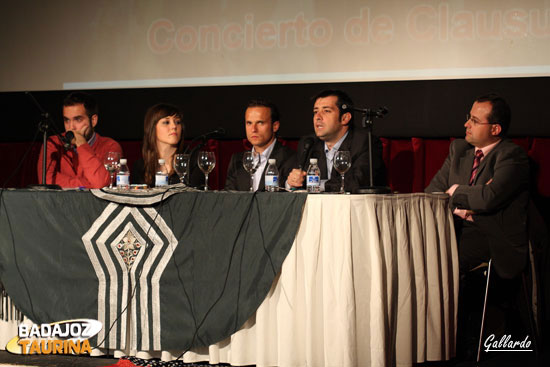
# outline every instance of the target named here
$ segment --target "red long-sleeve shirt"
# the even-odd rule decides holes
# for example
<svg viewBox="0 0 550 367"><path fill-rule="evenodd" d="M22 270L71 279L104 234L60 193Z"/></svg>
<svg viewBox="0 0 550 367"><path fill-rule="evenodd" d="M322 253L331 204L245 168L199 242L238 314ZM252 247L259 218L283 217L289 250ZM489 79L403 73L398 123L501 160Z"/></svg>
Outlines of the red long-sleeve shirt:
<svg viewBox="0 0 550 367"><path fill-rule="evenodd" d="M95 133L95 138L92 145L85 143L76 148L76 152L72 149L67 152L57 136L49 137L47 145L46 180L46 184L56 184L64 188L73 188L77 187L94 188L101 188L109 185L110 177L102 162L106 154L111 151L120 153L122 158L122 148L117 142L110 138L100 136L99 134ZM40 183L42 179L42 160L43 152L41 148L38 164L38 177Z"/></svg>

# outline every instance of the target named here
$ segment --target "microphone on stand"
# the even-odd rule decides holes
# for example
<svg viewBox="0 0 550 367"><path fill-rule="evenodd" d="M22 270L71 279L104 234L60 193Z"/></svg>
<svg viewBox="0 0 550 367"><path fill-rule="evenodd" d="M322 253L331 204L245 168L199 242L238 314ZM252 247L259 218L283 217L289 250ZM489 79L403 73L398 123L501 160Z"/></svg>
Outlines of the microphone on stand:
<svg viewBox="0 0 550 367"><path fill-rule="evenodd" d="M216 129L212 131L205 134L203 135L206 137L211 136L215 136L222 137L226 135L226 130L222 127L217 127Z"/></svg>
<svg viewBox="0 0 550 367"><path fill-rule="evenodd" d="M387 107L383 106L381 107L380 107L375 111L377 119L378 118L383 118L389 111Z"/></svg>
<svg viewBox="0 0 550 367"><path fill-rule="evenodd" d="M389 112L388 108L384 106L376 108L377 109L367 109L369 108L364 109L351 106L344 104L343 104L341 109L348 110L350 109L357 112L361 112L368 115L371 119L372 121L372 118L382 118Z"/></svg>
<svg viewBox="0 0 550 367"><path fill-rule="evenodd" d="M374 186L373 161L373 141L372 134L373 120L376 118L382 119L389 112L387 106L379 107L375 109L371 109L367 108L363 109L351 106L347 106L354 110L363 114L362 125L367 131L368 139L369 176L369 186L357 189L352 193L367 194L386 194L391 193L391 188L384 186Z"/></svg>
<svg viewBox="0 0 550 367"><path fill-rule="evenodd" d="M192 154L206 144L206 139L212 137L222 137L226 135L226 131L223 127L219 127L214 130L194 138L186 148L183 153L183 154L187 153L187 152L192 145L197 141L202 139L203 141L196 146L191 150L190 154Z"/></svg>
<svg viewBox="0 0 550 367"><path fill-rule="evenodd" d="M35 185L29 185L27 188L44 190L45 189L54 189L61 190L61 186L54 184L46 184L46 172L47 148L48 130L53 129L56 135L58 135L61 141L63 141L56 128L55 129L55 125L48 112L46 112L38 102L32 93L28 92L24 93L29 97L40 112L41 118L38 124L38 128L42 133L42 171L41 184Z"/></svg>

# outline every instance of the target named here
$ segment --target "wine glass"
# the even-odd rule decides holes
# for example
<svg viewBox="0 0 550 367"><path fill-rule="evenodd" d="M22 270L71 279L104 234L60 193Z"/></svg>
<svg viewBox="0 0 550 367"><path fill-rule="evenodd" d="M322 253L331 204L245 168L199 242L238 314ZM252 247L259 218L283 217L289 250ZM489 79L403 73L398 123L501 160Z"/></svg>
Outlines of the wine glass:
<svg viewBox="0 0 550 367"><path fill-rule="evenodd" d="M336 170L340 173L341 177L341 184L340 193L343 194L345 193L344 186L344 176L346 172L350 169L351 165L351 155L349 151L337 151L334 158L333 165Z"/></svg>
<svg viewBox="0 0 550 367"><path fill-rule="evenodd" d="M182 184L185 184L186 178L187 178L189 174L190 154L175 154L174 159L174 169L178 175Z"/></svg>
<svg viewBox="0 0 550 367"><path fill-rule="evenodd" d="M254 179L254 174L259 166L260 162L259 153L252 151L247 151L243 153L242 163L244 168L250 175L250 191L253 192L254 190L254 185L253 177Z"/></svg>
<svg viewBox="0 0 550 367"><path fill-rule="evenodd" d="M201 170L205 175L205 191L208 191L208 175L214 168L216 164L216 161L215 156L213 152L204 151L200 151L198 157L198 165Z"/></svg>
<svg viewBox="0 0 550 367"><path fill-rule="evenodd" d="M114 177L120 166L120 153L118 152L109 152L105 155L104 160L104 162L103 162L106 169L109 173L110 175L110 182L109 189L113 189Z"/></svg>

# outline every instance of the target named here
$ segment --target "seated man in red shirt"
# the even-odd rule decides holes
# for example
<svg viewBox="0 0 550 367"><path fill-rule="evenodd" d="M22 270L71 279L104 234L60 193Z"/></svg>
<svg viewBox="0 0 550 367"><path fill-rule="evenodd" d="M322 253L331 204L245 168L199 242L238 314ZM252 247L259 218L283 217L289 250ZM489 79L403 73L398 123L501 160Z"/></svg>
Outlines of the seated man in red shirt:
<svg viewBox="0 0 550 367"><path fill-rule="evenodd" d="M46 176L46 184L56 184L64 188L84 187L89 188L101 188L108 185L110 181L110 177L102 162L107 152L118 152L122 155L122 148L117 142L110 138L100 136L94 129L98 121L98 107L96 101L91 95L81 92L73 92L66 97L63 103L63 115L65 134L71 130L74 135L71 148L66 150L63 143L57 136L49 137L47 145ZM40 181L42 177L42 160L43 154L41 150L38 162L38 175Z"/></svg>

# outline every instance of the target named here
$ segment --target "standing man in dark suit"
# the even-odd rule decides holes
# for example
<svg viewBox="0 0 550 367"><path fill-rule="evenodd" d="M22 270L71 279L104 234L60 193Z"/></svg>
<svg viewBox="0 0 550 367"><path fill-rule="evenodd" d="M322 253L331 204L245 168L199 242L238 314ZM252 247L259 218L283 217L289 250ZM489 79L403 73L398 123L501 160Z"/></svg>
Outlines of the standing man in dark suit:
<svg viewBox="0 0 550 367"><path fill-rule="evenodd" d="M313 112L313 123L315 135L303 137L300 141L298 147L298 163L303 166L292 170L287 180L287 188L303 188L305 178L310 158L317 158L321 174L321 190L332 192L339 191L341 183L341 175L333 167L332 162L337 151L350 151L352 163L350 169L346 172L344 177L345 191L352 192L361 187L369 186L369 167L368 136L364 130L353 128L353 103L350 97L344 92L340 90L324 90L315 97ZM373 137L373 166L374 184L381 186L385 184L385 169L382 157L382 145L379 139Z"/></svg>
<svg viewBox="0 0 550 367"><path fill-rule="evenodd" d="M477 98L474 102L465 124L466 132L465 140L457 139L452 142L448 157L425 191L430 192L447 192L450 196L450 203L454 211L459 247L459 261L461 275L492 258L495 270L500 277L510 279L520 274L526 264L528 244L527 229L527 217L529 177L528 157L523 149L505 138L510 124L511 114L509 106L503 98L494 93Z"/></svg>
<svg viewBox="0 0 550 367"><path fill-rule="evenodd" d="M280 185L284 186L285 180L295 163L295 152L291 149L281 144L276 138L276 134L280 127L279 112L276 106L269 101L262 99L257 99L249 101L245 113L245 126L247 139L252 145L252 150L259 153L259 158L258 167L254 175L253 186L255 191L263 191L265 187L265 171L268 159L276 159L276 163L279 173ZM250 187L250 175L244 168L242 162L244 152L233 154L229 166L225 186L225 190L249 191Z"/></svg>

